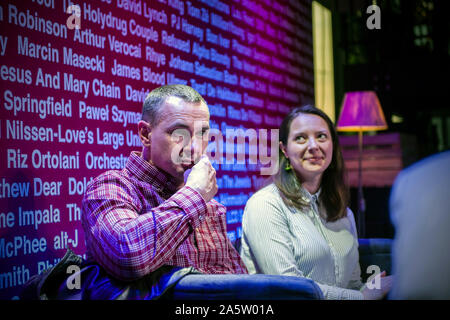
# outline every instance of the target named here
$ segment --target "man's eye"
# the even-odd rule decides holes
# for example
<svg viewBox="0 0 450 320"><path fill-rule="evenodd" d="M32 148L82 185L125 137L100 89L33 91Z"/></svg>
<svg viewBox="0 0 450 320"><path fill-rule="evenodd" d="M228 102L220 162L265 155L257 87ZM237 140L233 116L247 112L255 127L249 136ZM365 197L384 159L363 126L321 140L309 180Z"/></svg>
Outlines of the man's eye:
<svg viewBox="0 0 450 320"><path fill-rule="evenodd" d="M178 143L180 143L184 141L185 139L186 138L182 135L176 134L172 134L171 137L173 142Z"/></svg>
<svg viewBox="0 0 450 320"><path fill-rule="evenodd" d="M172 141L176 142L178 143L183 141L184 140L189 140L190 138L190 134L188 130L184 129L176 129L171 132Z"/></svg>
<svg viewBox="0 0 450 320"><path fill-rule="evenodd" d="M208 133L208 130L205 130L198 132L196 136L200 138L201 138L205 137Z"/></svg>

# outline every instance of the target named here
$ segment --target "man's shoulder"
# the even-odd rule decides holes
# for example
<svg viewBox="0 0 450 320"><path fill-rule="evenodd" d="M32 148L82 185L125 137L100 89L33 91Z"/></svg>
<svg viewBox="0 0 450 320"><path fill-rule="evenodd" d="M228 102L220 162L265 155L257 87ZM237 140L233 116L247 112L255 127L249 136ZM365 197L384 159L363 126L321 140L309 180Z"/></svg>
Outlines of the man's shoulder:
<svg viewBox="0 0 450 320"><path fill-rule="evenodd" d="M101 188L109 188L109 186L119 187L125 187L128 189L132 183L129 176L122 170L109 170L100 174L90 181L88 185L86 190L87 192Z"/></svg>
<svg viewBox="0 0 450 320"><path fill-rule="evenodd" d="M110 170L103 172L97 176L91 181L94 183L104 183L109 181L128 180L128 178L126 174L124 174L123 170Z"/></svg>
<svg viewBox="0 0 450 320"><path fill-rule="evenodd" d="M410 167L405 170L406 173L418 175L423 174L428 174L433 173L437 175L443 175L441 174L448 175L450 172L450 150L445 152L439 153L428 157L414 164Z"/></svg>
<svg viewBox="0 0 450 320"><path fill-rule="evenodd" d="M434 187L438 188L450 181L450 151L446 151L426 158L418 162L403 170L399 175L395 184L403 183L403 187L407 186L416 188L425 186L428 188ZM417 183L420 182L420 185Z"/></svg>

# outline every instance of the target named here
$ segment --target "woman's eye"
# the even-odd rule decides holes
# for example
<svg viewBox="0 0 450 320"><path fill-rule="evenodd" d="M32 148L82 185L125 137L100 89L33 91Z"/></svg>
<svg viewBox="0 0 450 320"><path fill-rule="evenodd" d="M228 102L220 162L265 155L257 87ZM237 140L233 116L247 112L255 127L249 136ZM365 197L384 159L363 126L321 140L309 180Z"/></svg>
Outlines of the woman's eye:
<svg viewBox="0 0 450 320"><path fill-rule="evenodd" d="M305 142L306 140L304 136L297 136L296 138L296 142L297 141L301 143Z"/></svg>
<svg viewBox="0 0 450 320"><path fill-rule="evenodd" d="M327 135L323 133L322 133L318 135L318 139L322 140L326 140L327 139Z"/></svg>

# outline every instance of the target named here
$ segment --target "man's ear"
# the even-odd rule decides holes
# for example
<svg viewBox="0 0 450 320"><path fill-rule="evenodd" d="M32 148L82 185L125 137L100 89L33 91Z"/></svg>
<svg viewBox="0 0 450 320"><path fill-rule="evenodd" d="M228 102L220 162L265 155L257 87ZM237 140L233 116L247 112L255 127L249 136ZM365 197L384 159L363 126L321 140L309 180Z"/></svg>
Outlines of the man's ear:
<svg viewBox="0 0 450 320"><path fill-rule="evenodd" d="M138 133L141 141L144 147L149 147L151 143L150 144L151 138L150 140L151 134L151 125L147 122L143 120L142 120L138 122Z"/></svg>
<svg viewBox="0 0 450 320"><path fill-rule="evenodd" d="M279 145L280 149L286 158L288 159L287 153L286 152L286 148L282 142L280 140Z"/></svg>

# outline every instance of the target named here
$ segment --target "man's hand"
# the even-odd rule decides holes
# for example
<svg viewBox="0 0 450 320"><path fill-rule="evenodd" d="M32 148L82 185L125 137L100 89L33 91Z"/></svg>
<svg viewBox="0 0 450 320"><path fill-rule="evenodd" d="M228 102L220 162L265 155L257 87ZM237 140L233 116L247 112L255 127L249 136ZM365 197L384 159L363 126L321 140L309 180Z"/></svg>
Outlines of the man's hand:
<svg viewBox="0 0 450 320"><path fill-rule="evenodd" d="M384 270L380 275L380 289L375 289L377 288L370 289L366 286L362 291L365 300L380 300L382 299L388 294L392 287L393 281L393 276L386 276L386 272Z"/></svg>
<svg viewBox="0 0 450 320"><path fill-rule="evenodd" d="M193 166L190 173L188 175L185 185L190 187L194 189L200 193L206 202L208 202L214 197L218 190L216 178L216 171L212 166L207 156L203 156L198 163Z"/></svg>

